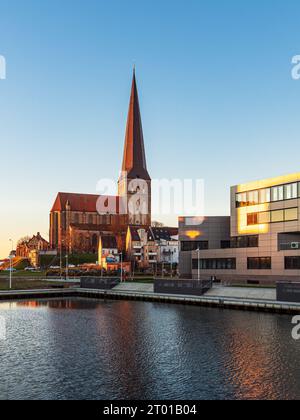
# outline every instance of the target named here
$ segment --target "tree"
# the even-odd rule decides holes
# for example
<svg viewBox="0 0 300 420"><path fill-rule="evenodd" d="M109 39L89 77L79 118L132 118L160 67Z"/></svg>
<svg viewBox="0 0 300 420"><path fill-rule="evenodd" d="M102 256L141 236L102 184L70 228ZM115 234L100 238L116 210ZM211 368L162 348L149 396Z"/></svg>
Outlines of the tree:
<svg viewBox="0 0 300 420"><path fill-rule="evenodd" d="M19 240L17 243L17 246L19 246L28 242L31 238L30 236L25 236L20 239Z"/></svg>
<svg viewBox="0 0 300 420"><path fill-rule="evenodd" d="M153 221L152 223L152 227L156 228L160 228L164 227L164 224L160 222L156 221Z"/></svg>

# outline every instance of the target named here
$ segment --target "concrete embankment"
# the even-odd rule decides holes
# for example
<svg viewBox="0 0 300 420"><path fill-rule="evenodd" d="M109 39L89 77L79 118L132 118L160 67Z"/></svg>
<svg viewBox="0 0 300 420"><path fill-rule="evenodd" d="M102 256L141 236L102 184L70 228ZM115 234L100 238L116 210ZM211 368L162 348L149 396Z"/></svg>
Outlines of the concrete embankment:
<svg viewBox="0 0 300 420"><path fill-rule="evenodd" d="M20 300L35 299L66 298L87 298L103 300L126 300L143 301L170 304L181 304L228 309L252 311L276 313L289 314L300 314L300 304L284 302L277 302L271 299L257 298L257 296L266 296L271 297L274 291L265 292L260 294L260 289L252 290L244 289L244 296L250 293L253 297L251 299L241 296L242 293L240 289L235 291L233 287L231 294L228 288L222 297L222 291L219 287L215 292L216 296L213 296L214 290L210 290L209 294L201 297L175 295L156 294L152 291L153 286L149 285L133 284L122 284L114 289L109 291L73 288L58 290L52 290L8 291L0 292L0 300ZM239 297L229 296L237 293Z"/></svg>

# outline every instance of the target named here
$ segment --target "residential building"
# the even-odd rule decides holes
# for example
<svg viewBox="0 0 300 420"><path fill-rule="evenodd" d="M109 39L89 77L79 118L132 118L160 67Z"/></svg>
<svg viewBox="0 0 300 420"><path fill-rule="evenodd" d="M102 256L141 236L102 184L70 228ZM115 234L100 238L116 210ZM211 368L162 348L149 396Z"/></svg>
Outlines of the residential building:
<svg viewBox="0 0 300 420"><path fill-rule="evenodd" d="M106 235L108 236L100 236L99 245L99 251L98 262L101 267L107 270L109 265L117 265L120 261L120 254L118 250L118 246L117 242L116 237L111 235Z"/></svg>
<svg viewBox="0 0 300 420"><path fill-rule="evenodd" d="M130 226L128 228L126 242L126 251L128 259L133 262L137 268L147 268L155 266L158 264L163 264L177 266L179 257L178 228L160 227L161 228L150 227L147 229L137 229L136 227Z"/></svg>
<svg viewBox="0 0 300 420"><path fill-rule="evenodd" d="M18 243L16 252L16 256L19 257L25 258L29 258L29 256L30 252L35 251L45 251L49 250L49 242L42 237L39 231L36 236L35 234L32 238L24 240Z"/></svg>

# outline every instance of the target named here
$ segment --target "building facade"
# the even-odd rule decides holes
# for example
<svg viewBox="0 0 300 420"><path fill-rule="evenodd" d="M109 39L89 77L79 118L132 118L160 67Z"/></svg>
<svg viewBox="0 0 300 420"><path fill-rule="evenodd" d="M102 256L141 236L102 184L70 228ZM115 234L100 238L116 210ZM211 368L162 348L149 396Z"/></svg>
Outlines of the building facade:
<svg viewBox="0 0 300 420"><path fill-rule="evenodd" d="M42 251L48 251L50 247L49 246L49 242L42 237L39 231L38 233L31 238L27 240L20 241L17 246L16 253L16 257L29 258L30 252L35 251L39 252Z"/></svg>
<svg viewBox="0 0 300 420"><path fill-rule="evenodd" d="M191 223L192 219L184 218L180 219L180 240L181 244L180 261L180 273L182 277L207 278L214 277L224 282L240 284L273 284L281 280L294 281L300 281L300 222L299 218L300 204L300 173L291 175L264 180L231 187L231 216L223 218L205 218L203 223L195 224Z"/></svg>
<svg viewBox="0 0 300 420"><path fill-rule="evenodd" d="M136 268L142 268L146 269L155 267L159 264L177 266L179 261L179 253L178 228L161 227L158 228L154 227L150 227L147 229L139 229L133 226L129 226L128 228L126 240L126 253L128 258Z"/></svg>
<svg viewBox="0 0 300 420"><path fill-rule="evenodd" d="M120 251L125 249L127 229L131 225L147 229L151 224L151 179L147 170L146 157L135 73L133 78L126 131L122 169L118 184L119 195L115 197L102 197L97 195L66 193L58 193L50 214L50 245L52 249L56 249L60 252L79 253L98 253L100 236L114 235Z"/></svg>

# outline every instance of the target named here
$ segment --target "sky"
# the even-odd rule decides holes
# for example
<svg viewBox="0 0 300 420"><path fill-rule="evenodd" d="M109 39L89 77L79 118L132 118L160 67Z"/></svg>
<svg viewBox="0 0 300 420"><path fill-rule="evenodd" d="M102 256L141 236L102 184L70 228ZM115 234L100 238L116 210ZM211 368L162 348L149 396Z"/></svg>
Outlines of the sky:
<svg viewBox="0 0 300 420"><path fill-rule="evenodd" d="M1 184L0 207L0 258L6 257L10 248L9 238L16 242L20 237L40 232L48 239L50 209L58 191L95 193L98 180L102 178L117 179L121 164L133 64L136 69L149 172L153 178L205 179L205 215L229 215L229 186L240 183L299 171L300 127L299 121L300 83L291 77L292 57L300 53L300 34L299 27L300 3L296 0L206 0L143 0L50 0L2 0L0 18L0 54L6 58L8 78L0 81L0 135L1 155L0 174ZM163 220L173 224L177 220Z"/></svg>

